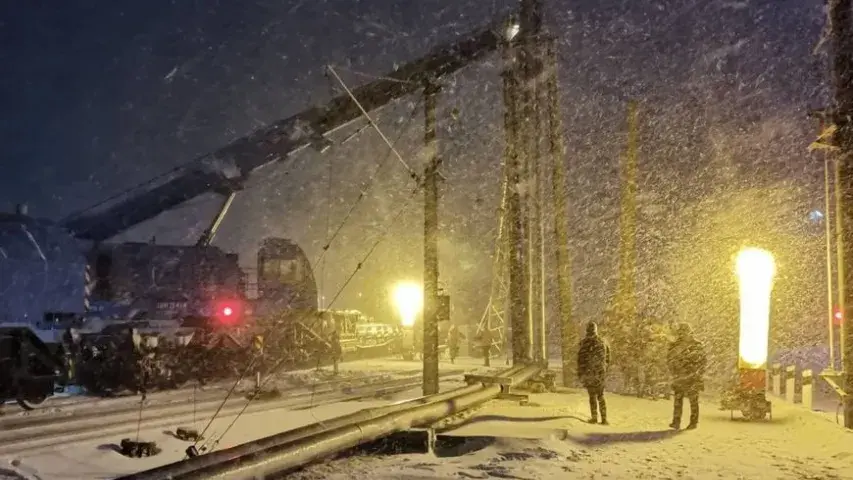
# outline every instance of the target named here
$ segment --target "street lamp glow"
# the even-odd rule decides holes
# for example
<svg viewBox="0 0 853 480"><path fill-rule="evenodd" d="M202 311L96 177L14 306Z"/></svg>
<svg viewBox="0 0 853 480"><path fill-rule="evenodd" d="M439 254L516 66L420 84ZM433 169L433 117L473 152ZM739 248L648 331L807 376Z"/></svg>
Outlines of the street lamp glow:
<svg viewBox="0 0 853 480"><path fill-rule="evenodd" d="M736 272L739 278L740 304L739 368L761 369L766 368L768 354L770 315L770 303L775 273L775 262L771 253L765 250L751 247L740 250L736 262Z"/></svg>
<svg viewBox="0 0 853 480"><path fill-rule="evenodd" d="M422 308L423 302L423 291L421 286L413 283L401 283L396 286L394 290L393 297L395 305L400 315L402 325L408 327L413 326Z"/></svg>

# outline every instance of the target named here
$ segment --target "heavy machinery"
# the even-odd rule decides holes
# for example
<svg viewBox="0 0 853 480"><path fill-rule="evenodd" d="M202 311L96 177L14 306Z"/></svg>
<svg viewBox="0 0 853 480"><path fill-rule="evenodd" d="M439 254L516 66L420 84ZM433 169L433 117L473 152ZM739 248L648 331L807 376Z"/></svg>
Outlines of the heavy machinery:
<svg viewBox="0 0 853 480"><path fill-rule="evenodd" d="M401 330L394 325L375 321L365 316L362 312L355 310L346 310L336 311L326 310L321 313L335 324L338 335L337 340L340 346L340 357L346 360L392 354L396 353L401 335Z"/></svg>
<svg viewBox="0 0 853 480"><path fill-rule="evenodd" d="M442 46L418 60L402 66L370 83L351 89L322 106L310 108L284 120L276 122L137 188L58 222L32 218L24 209L0 216L0 393L3 400L16 400L28 406L49 397L56 385L67 380L69 350L73 350L75 342L67 327L79 327L82 337L102 337L107 325L120 325L137 346L143 343L131 326L160 321L171 327L158 326L154 330L171 330L175 339L184 337L182 329L211 331L211 316L220 300L191 274L189 293L182 279L179 291L161 288L171 268L180 278L202 258L230 259L210 245L237 192L254 173L266 166L287 160L294 154L310 146L322 152L332 145L325 136L363 117L367 113L420 90L428 82L454 72L496 50L504 39L505 22L477 31L449 45ZM108 245L109 239L188 201L213 192L224 199L216 216L195 245L178 247L140 244ZM328 343L299 312L316 308L316 286L313 299L309 288L296 306L288 305L287 295L259 300L258 307L264 315L278 312L275 322L293 325L283 335L311 337L319 343ZM128 271L146 271L155 286L141 293L129 288L123 293L116 280L104 291L100 311L92 311L89 301L105 271L113 272L118 265L138 265ZM264 282L287 275L280 265L277 271L266 254L259 256L259 273ZM209 264L217 277L230 279L233 268L214 262ZM218 312L227 317L235 312L229 303ZM234 286L229 279L216 288ZM148 260L123 259L127 255ZM159 255L167 250L178 255ZM267 250L279 249L271 242Z"/></svg>

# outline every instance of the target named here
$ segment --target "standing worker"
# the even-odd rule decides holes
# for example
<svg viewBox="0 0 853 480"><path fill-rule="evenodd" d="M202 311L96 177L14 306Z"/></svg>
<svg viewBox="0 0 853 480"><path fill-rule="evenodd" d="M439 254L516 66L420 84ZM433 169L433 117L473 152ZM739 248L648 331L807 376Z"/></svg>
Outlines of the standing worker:
<svg viewBox="0 0 853 480"><path fill-rule="evenodd" d="M674 395L673 420L669 427L680 430L684 396L688 398L690 405L690 421L686 429L694 429L698 426L699 412L699 393L705 388L703 379L707 361L703 345L695 337L692 329L688 323L680 323L676 328L675 339L669 346L667 357L667 361L672 378L672 387Z"/></svg>
<svg viewBox="0 0 853 480"><path fill-rule="evenodd" d="M448 348L451 364L455 364L455 359L458 357L460 349L460 344L461 340L465 338L463 334L459 330L457 326L450 324L448 331L448 341Z"/></svg>
<svg viewBox="0 0 853 480"><path fill-rule="evenodd" d="M591 416L588 422L592 424L598 423L598 413L600 410L602 425L608 425L606 405L604 394L604 385L606 374L610 364L610 348L606 341L599 336L597 324L593 322L588 322L586 330L586 336L581 340L578 351L577 368L578 377L588 393Z"/></svg>

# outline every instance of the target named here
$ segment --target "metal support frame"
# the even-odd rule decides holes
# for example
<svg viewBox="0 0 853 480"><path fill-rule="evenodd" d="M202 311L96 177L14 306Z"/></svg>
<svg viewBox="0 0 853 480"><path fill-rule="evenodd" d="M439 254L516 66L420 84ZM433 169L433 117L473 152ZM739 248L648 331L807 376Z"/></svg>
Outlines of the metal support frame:
<svg viewBox="0 0 853 480"><path fill-rule="evenodd" d="M236 196L237 192L236 190L231 190L224 194L220 207L209 225L205 230L195 245L198 247L205 247L210 245L213 241Z"/></svg>
<svg viewBox="0 0 853 480"><path fill-rule="evenodd" d="M844 424L846 428L853 428L853 396L849 395L853 390L853 331L848 322L853 316L853 278L847 278L853 271L849 263L853 261L853 192L853 123L850 118L853 113L853 16L851 0L829 0L828 5L828 17L829 21L833 63L833 81L835 89L835 106L833 118L836 129L832 136L832 145L838 149L835 151L838 171L838 183L836 187L836 220L838 228L838 281L839 301L843 314L841 329L841 350L844 374L842 389L846 393L843 398Z"/></svg>
<svg viewBox="0 0 853 480"><path fill-rule="evenodd" d="M477 337L482 344L485 366L490 366L492 356L498 356L506 351L506 315L508 311L507 303L509 298L508 278L508 243L507 233L508 227L506 214L509 194L509 181L506 162L502 176L501 199L499 214L498 230L493 251L492 278L489 299L484 313L477 326Z"/></svg>
<svg viewBox="0 0 853 480"><path fill-rule="evenodd" d="M493 264L493 276L489 302L478 326L478 334L483 342L487 366L494 349L500 348L505 325L512 342L511 354L513 363L527 362L534 358L538 361L547 359L548 313L546 308L545 227L545 206L542 192L548 172L541 164L544 125L551 126L551 118L542 118L549 101L544 95L549 84L543 82L544 44L542 35L541 0L521 0L518 27L519 35L505 38L502 46L504 63L503 78L504 122L505 135L504 170L499 224Z"/></svg>

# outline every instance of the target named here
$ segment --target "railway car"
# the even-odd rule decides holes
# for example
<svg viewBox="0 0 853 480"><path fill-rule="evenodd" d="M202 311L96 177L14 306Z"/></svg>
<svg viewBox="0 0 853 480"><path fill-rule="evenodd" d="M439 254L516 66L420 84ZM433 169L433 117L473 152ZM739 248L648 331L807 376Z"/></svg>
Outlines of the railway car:
<svg viewBox="0 0 853 480"><path fill-rule="evenodd" d="M280 335L269 336L282 352L302 351L310 357L319 344L331 344L325 334L295 317L316 311L316 286L305 253L292 242L282 239L264 239L258 257L261 275L261 296L255 300L247 298L245 273L240 269L237 256L212 246L177 246L149 243L93 244L75 239L69 232L49 221L36 219L22 211L0 215L0 394L4 401L15 400L26 408L33 408L69 381L81 385L93 392L108 393L123 389L140 390L140 378L153 388L168 388L190 379L204 380L231 375L252 357L250 338L264 327L254 323L256 305L266 317L286 320Z"/></svg>

